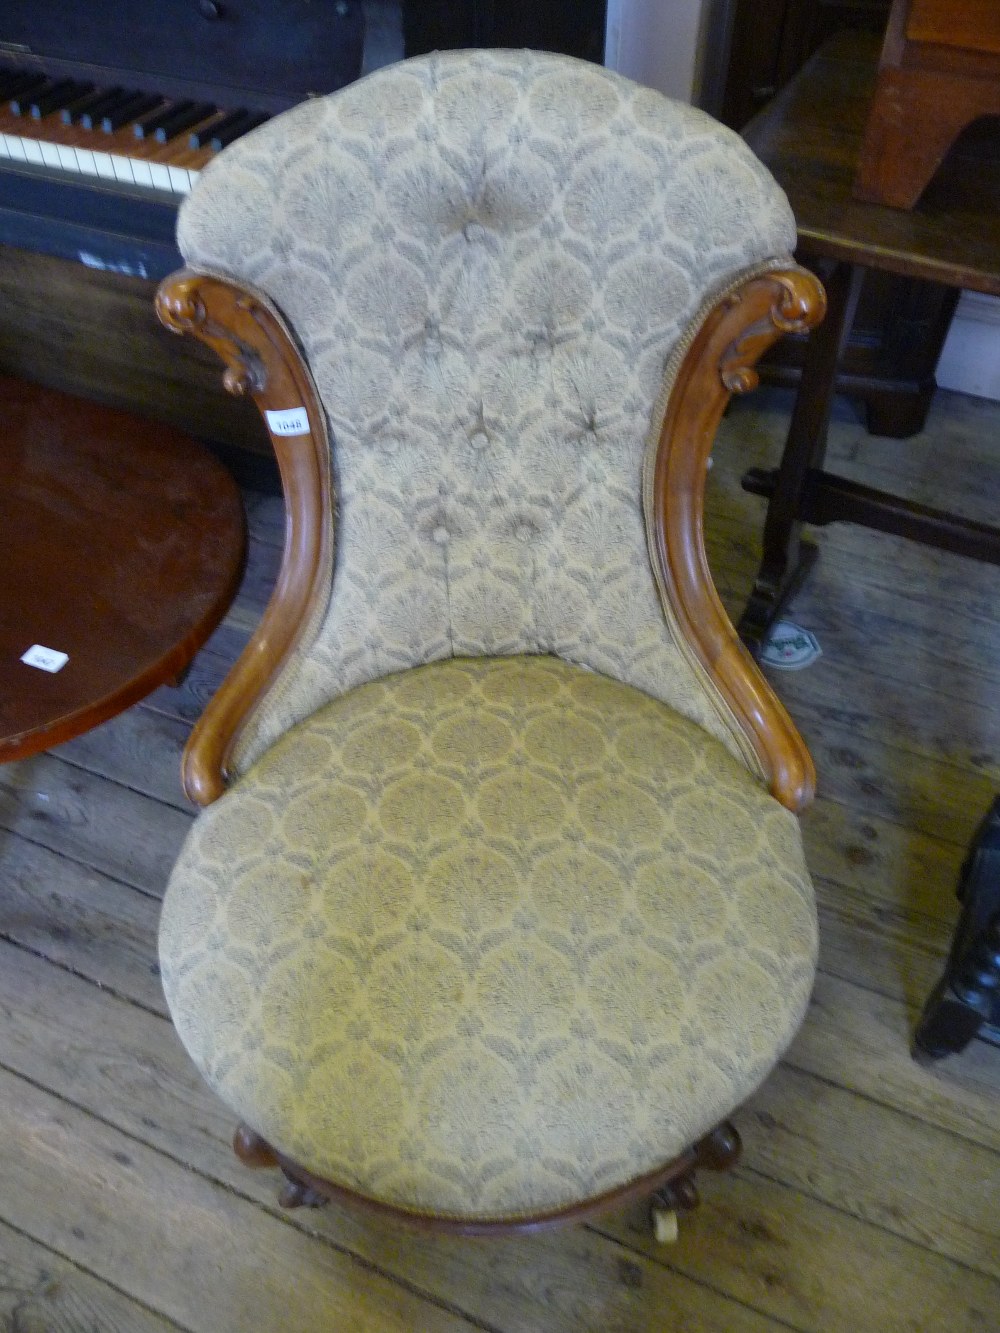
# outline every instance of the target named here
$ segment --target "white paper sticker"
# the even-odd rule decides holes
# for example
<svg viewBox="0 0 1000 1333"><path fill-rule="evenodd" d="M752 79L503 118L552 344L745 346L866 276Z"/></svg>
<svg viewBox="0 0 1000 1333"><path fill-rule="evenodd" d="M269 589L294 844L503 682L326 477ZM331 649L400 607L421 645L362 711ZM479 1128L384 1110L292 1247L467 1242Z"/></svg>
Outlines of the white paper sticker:
<svg viewBox="0 0 1000 1333"><path fill-rule="evenodd" d="M301 406L293 408L280 410L266 410L265 414L269 428L275 435L284 436L297 436L311 433L306 409Z"/></svg>
<svg viewBox="0 0 1000 1333"><path fill-rule="evenodd" d="M35 643L22 656L20 660L26 664L51 673L57 673L69 660L68 654Z"/></svg>

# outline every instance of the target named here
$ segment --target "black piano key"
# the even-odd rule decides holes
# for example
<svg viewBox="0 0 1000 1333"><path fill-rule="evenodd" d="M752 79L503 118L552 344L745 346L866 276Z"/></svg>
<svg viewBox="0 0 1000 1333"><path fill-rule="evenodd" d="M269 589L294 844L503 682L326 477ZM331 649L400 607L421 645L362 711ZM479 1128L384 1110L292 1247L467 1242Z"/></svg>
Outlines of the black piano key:
<svg viewBox="0 0 1000 1333"><path fill-rule="evenodd" d="M167 102L161 107L148 114L136 119L133 129L136 139L152 138L160 126L166 123L174 116L182 113L195 104L189 100L177 102Z"/></svg>
<svg viewBox="0 0 1000 1333"><path fill-rule="evenodd" d="M189 103L176 106L172 114L154 127L153 134L158 143L165 143L184 131L218 114L218 108L208 103Z"/></svg>
<svg viewBox="0 0 1000 1333"><path fill-rule="evenodd" d="M16 117L27 113L29 99L34 94L41 91L49 81L45 76L33 75L9 101L9 109Z"/></svg>
<svg viewBox="0 0 1000 1333"><path fill-rule="evenodd" d="M228 118L228 113L221 112L208 123L197 127L188 137L188 146L192 149L207 147L214 128Z"/></svg>
<svg viewBox="0 0 1000 1333"><path fill-rule="evenodd" d="M191 101L172 101L136 121L132 128L137 139L156 139L161 144L181 131L199 123L212 115L216 108L204 101ZM196 120L191 120L192 115L198 116Z"/></svg>
<svg viewBox="0 0 1000 1333"><path fill-rule="evenodd" d="M81 123L82 116L93 108L98 107L105 102L111 91L121 91L104 88L98 88L79 100L63 108L60 112L60 117L64 124Z"/></svg>
<svg viewBox="0 0 1000 1333"><path fill-rule="evenodd" d="M103 115L113 110L121 102L133 94L117 86L107 90L92 103L73 115L73 122L85 129L91 130L100 126Z"/></svg>
<svg viewBox="0 0 1000 1333"><path fill-rule="evenodd" d="M39 119L80 99L92 90L93 85L88 83L80 83L74 80L65 79L46 89L42 93L34 95L30 100L29 111L32 118Z"/></svg>
<svg viewBox="0 0 1000 1333"><path fill-rule="evenodd" d="M104 95L104 90L93 89L93 85L81 84L79 93L73 97L64 99L59 110L59 118L64 125L72 125L74 115L85 110L99 97Z"/></svg>
<svg viewBox="0 0 1000 1333"><path fill-rule="evenodd" d="M212 136L218 131L226 132L230 126L241 124L249 114L245 109L225 113L219 118L195 131L189 137L189 145L193 150L209 146Z"/></svg>
<svg viewBox="0 0 1000 1333"><path fill-rule="evenodd" d="M126 124L160 105L163 99L157 95L137 93L130 98L102 116L101 127L104 132L109 134L115 132Z"/></svg>
<svg viewBox="0 0 1000 1333"><path fill-rule="evenodd" d="M215 151L219 151L235 140L266 121L268 116L262 113L254 113L244 110L231 113L207 128L205 132L208 138L208 145Z"/></svg>

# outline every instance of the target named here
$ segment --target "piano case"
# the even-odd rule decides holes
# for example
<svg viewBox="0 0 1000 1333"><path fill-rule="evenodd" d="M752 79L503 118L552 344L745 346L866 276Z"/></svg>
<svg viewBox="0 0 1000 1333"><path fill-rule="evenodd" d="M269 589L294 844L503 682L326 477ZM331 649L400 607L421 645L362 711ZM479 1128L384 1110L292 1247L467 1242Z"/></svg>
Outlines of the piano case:
<svg viewBox="0 0 1000 1333"><path fill-rule="evenodd" d="M173 240L180 193L157 186L168 179L163 167L179 166L170 179L183 190L183 172L211 156L210 134L202 129L205 146L193 152L188 127L158 146L150 135L142 142L128 119L111 134L99 122L86 131L77 121L83 97L114 88L137 102L160 102L148 115L189 103L208 106L207 131L220 124L245 128L308 97L333 91L360 75L365 24L360 0L101 0L4 0L0 7L0 87L27 83L14 116L9 93L0 106L0 370L171 421L182 429L270 457L270 447L253 412L224 398L217 364L164 335L152 311L155 283L182 262ZM93 161L128 160L132 152L161 165L155 179L149 172L96 174ZM271 472L240 466L244 480L269 479ZM46 110L52 94L68 83L72 90Z"/></svg>

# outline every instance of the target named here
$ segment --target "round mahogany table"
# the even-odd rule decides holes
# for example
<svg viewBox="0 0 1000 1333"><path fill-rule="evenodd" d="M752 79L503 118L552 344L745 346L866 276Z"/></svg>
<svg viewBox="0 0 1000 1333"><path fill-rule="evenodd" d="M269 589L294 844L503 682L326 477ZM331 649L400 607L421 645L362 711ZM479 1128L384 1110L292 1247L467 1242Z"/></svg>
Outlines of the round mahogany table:
<svg viewBox="0 0 1000 1333"><path fill-rule="evenodd" d="M176 679L223 616L238 586L245 554L245 519L240 493L226 469L198 443L170 427L0 375L0 761L16 760L67 741L128 707L160 685Z"/></svg>

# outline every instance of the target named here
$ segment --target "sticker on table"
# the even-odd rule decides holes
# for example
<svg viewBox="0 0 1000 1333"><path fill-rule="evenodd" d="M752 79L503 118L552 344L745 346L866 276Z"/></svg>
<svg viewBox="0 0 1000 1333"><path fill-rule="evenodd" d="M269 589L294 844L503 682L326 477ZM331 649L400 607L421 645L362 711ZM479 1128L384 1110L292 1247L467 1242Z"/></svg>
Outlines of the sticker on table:
<svg viewBox="0 0 1000 1333"><path fill-rule="evenodd" d="M279 410L266 410L265 414L268 426L273 434L284 437L305 435L310 433L310 428L307 411L303 406Z"/></svg>
<svg viewBox="0 0 1000 1333"><path fill-rule="evenodd" d="M779 621L773 627L760 652L760 660L764 665L783 670L799 670L811 665L823 654L820 645L813 633L787 621Z"/></svg>
<svg viewBox="0 0 1000 1333"><path fill-rule="evenodd" d="M55 673L61 670L69 660L68 654L39 644L34 644L19 658L23 663L50 673Z"/></svg>

